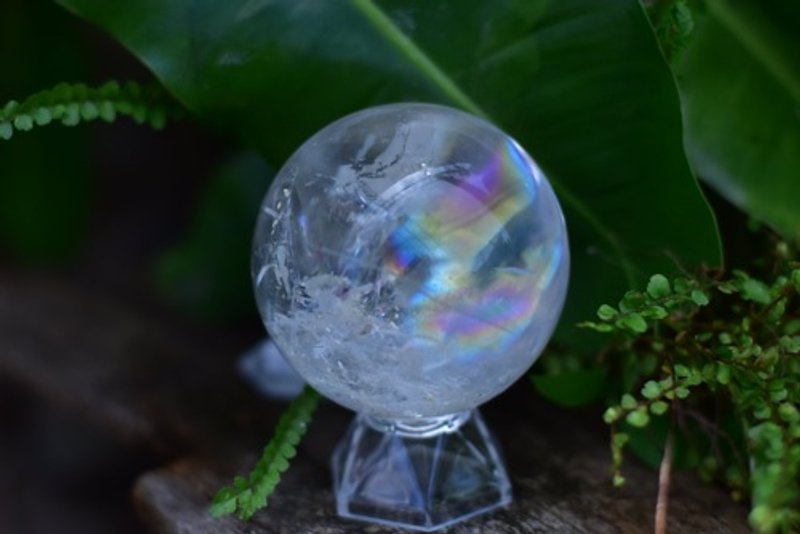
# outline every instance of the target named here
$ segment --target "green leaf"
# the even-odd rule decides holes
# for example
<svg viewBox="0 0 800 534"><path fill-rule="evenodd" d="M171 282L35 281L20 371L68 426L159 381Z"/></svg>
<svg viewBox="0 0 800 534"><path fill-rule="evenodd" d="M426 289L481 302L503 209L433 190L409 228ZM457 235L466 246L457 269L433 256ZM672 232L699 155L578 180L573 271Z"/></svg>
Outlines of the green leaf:
<svg viewBox="0 0 800 534"><path fill-rule="evenodd" d="M637 407L637 401L632 395L628 394L624 394L621 399L621 404L622 408L627 410L631 410Z"/></svg>
<svg viewBox="0 0 800 534"><path fill-rule="evenodd" d="M687 279L682 277L677 277L679 278L674 279L673 284L675 292L681 294L686 294L690 292L692 288L691 282Z"/></svg>
<svg viewBox="0 0 800 534"><path fill-rule="evenodd" d="M564 343L595 345L603 340L570 327L591 314L600 302L611 302L623 289L645 284L647 272L675 273L675 256L688 265L719 264L719 246L713 218L698 189L683 154L680 109L671 75L662 58L649 25L637 0L564 0L556 2L531 0L436 2L395 0L334 2L304 2L277 0L272 2L176 0L169 2L130 1L116 6L97 0L60 0L64 5L110 32L149 66L175 96L196 114L219 126L240 133L273 164L280 165L294 149L319 128L342 115L373 104L397 101L433 101L455 106L490 120L514 136L538 161L554 185L569 224L573 267L570 293L558 335Z"/></svg>
<svg viewBox="0 0 800 534"><path fill-rule="evenodd" d="M774 390L769 392L770 399L774 402L781 402L785 400L788 396L788 391L784 388Z"/></svg>
<svg viewBox="0 0 800 534"><path fill-rule="evenodd" d="M758 402L753 408L753 414L756 419L763 420L769 419L772 415L772 411L770 407L767 403L763 402Z"/></svg>
<svg viewBox="0 0 800 534"><path fill-rule="evenodd" d="M32 129L34 125L33 118L29 115L23 114L17 116L14 121L14 125L16 129L23 131L27 131Z"/></svg>
<svg viewBox="0 0 800 534"><path fill-rule="evenodd" d="M641 313L642 317L649 319L654 319L658 320L666 318L669 315L665 308L661 306L651 306L642 310Z"/></svg>
<svg viewBox="0 0 800 534"><path fill-rule="evenodd" d="M786 311L787 298L779 298L769 309L767 315L767 319L771 322L775 323L779 323L781 318L783 317Z"/></svg>
<svg viewBox="0 0 800 534"><path fill-rule="evenodd" d="M605 389L607 373L606 368L596 368L592 369L583 369L555 374L537 375L531 375L531 380L536 390L545 398L557 404L568 407L574 407L586 405L598 400Z"/></svg>
<svg viewBox="0 0 800 534"><path fill-rule="evenodd" d="M99 116L103 121L108 122L113 122L116 117L116 110L114 106L111 102L107 101L102 101L98 103L98 112Z"/></svg>
<svg viewBox="0 0 800 534"><path fill-rule="evenodd" d="M762 304L767 304L771 301L769 287L763 282L759 280L751 278L747 278L741 285L740 292L744 299L753 301Z"/></svg>
<svg viewBox="0 0 800 534"><path fill-rule="evenodd" d="M99 113L97 106L92 102L83 102L80 108L80 112L82 119L88 121L96 119L98 117Z"/></svg>
<svg viewBox="0 0 800 534"><path fill-rule="evenodd" d="M638 428L642 428L648 425L650 418L645 407L642 407L628 414L625 421L634 427Z"/></svg>
<svg viewBox="0 0 800 534"><path fill-rule="evenodd" d="M782 336L779 341L782 348L787 352L791 354L796 354L800 353L800 336Z"/></svg>
<svg viewBox="0 0 800 534"><path fill-rule="evenodd" d="M107 95L100 93L107 93L107 85L102 88L90 88L83 84L72 86L60 84L53 89L40 91L27 97L22 103L11 102L6 106L0 118L17 130L25 132L30 131L35 125L44 126L51 123L54 118L60 119L63 125L74 126L83 121L92 121L101 116L106 120L115 118L117 113L130 114L135 110L140 113L149 115L151 124L155 128L162 128L166 121L167 111L164 104L168 102L171 116L180 116L183 112L166 99L164 93L157 87L150 86L146 92L137 91L134 98L119 91L112 96L112 101L99 100ZM67 94L72 100L61 98Z"/></svg>
<svg viewBox="0 0 800 534"><path fill-rule="evenodd" d="M674 391L676 396L680 399L686 399L690 394L690 390L686 387L682 386L678 386Z"/></svg>
<svg viewBox="0 0 800 534"><path fill-rule="evenodd" d="M598 323L589 321L585 321L576 325L580 328L585 328L593 330L597 332L604 333L608 333L614 331L614 326L610 324L606 323Z"/></svg>
<svg viewBox="0 0 800 534"><path fill-rule="evenodd" d="M679 56L686 47L694 25L692 14L685 0L674 0L670 1L653 3L648 6L654 19L656 32L666 59L673 61Z"/></svg>
<svg viewBox="0 0 800 534"><path fill-rule="evenodd" d="M655 415L662 415L667 412L669 406L666 402L662 401L654 401L650 406L650 411Z"/></svg>
<svg viewBox="0 0 800 534"><path fill-rule="evenodd" d="M721 293L729 295L737 292L738 288L731 282L723 282L718 285L717 288Z"/></svg>
<svg viewBox="0 0 800 534"><path fill-rule="evenodd" d="M691 290L691 297L694 302L699 306L706 306L709 302L708 297L704 291L697 289Z"/></svg>
<svg viewBox="0 0 800 534"><path fill-rule="evenodd" d="M652 297L656 299L662 298L670 295L672 291L669 281L664 275L659 274L655 274L650 279L647 286L647 293Z"/></svg>
<svg viewBox="0 0 800 534"><path fill-rule="evenodd" d="M65 110L61 120L62 124L66 126L73 126L77 125L80 121L80 106L76 103L71 103L66 105L65 106Z"/></svg>
<svg viewBox="0 0 800 534"><path fill-rule="evenodd" d="M619 303L620 310L625 313L640 310L648 304L648 300L645 294L639 291L633 290L628 290Z"/></svg>
<svg viewBox="0 0 800 534"><path fill-rule="evenodd" d="M785 402L779 405L778 412L779 416L785 421L791 423L797 423L800 419L800 411L792 404L788 402Z"/></svg>
<svg viewBox="0 0 800 534"><path fill-rule="evenodd" d="M49 109L44 107L40 107L33 110L32 114L35 122L39 126L45 126L51 123L53 119L52 113Z"/></svg>
<svg viewBox="0 0 800 534"><path fill-rule="evenodd" d="M682 364L675 364L674 367L674 373L677 378L681 379L685 379L689 378L692 374L692 372L689 368Z"/></svg>
<svg viewBox="0 0 800 534"><path fill-rule="evenodd" d="M610 407L605 410L603 417L604 422L608 424L612 424L618 420L621 414L619 409L615 407Z"/></svg>
<svg viewBox="0 0 800 534"><path fill-rule="evenodd" d="M717 367L717 381L724 386L727 386L731 381L731 367L721 362Z"/></svg>
<svg viewBox="0 0 800 534"><path fill-rule="evenodd" d="M800 25L800 3L781 0L737 1L718 0L708 3L708 16L698 19L689 45L676 69L684 107L687 152L697 173L727 199L754 216L765 221L791 239L800 239L800 211L796 208L800 195L800 116L792 111L800 107L800 56L797 52L799 43L797 29Z"/></svg>
<svg viewBox="0 0 800 534"><path fill-rule="evenodd" d="M617 432L612 435L612 444L616 447L624 447L627 442L629 441L630 437L629 435L623 432Z"/></svg>
<svg viewBox="0 0 800 534"><path fill-rule="evenodd" d="M602 320L610 320L618 316L619 312L613 307L606 304L602 304L599 308L597 312L597 316Z"/></svg>
<svg viewBox="0 0 800 534"><path fill-rule="evenodd" d="M231 486L220 489L212 502L209 512L214 518L235 513L242 519L248 520L256 511L267 506L267 500L280 481L281 475L289 466L288 459L295 455L295 445L306 429L307 424L317 407L319 396L311 387L306 386L299 396L295 398L280 418L273 437L264 450L260 459L248 477L236 476Z"/></svg>
<svg viewBox="0 0 800 534"><path fill-rule="evenodd" d="M647 399L652 399L656 398L660 396L663 390L660 384L653 380L648 380L644 385L641 390L642 396Z"/></svg>
<svg viewBox="0 0 800 534"><path fill-rule="evenodd" d="M229 495L230 491L224 494L221 491L214 499L209 511L212 517L218 518L232 514L236 511L237 503L235 496Z"/></svg>
<svg viewBox="0 0 800 534"><path fill-rule="evenodd" d="M619 327L627 329L634 333L643 333L647 331L647 324L644 318L639 313L630 313L618 319L617 324Z"/></svg>

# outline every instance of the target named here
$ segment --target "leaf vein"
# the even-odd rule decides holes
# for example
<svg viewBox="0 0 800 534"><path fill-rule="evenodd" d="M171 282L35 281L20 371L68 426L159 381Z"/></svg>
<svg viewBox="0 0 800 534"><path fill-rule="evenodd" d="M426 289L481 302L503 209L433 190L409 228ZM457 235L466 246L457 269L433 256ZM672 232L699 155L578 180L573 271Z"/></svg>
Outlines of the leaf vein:
<svg viewBox="0 0 800 534"><path fill-rule="evenodd" d="M459 107L489 121L494 122L486 112L456 84L454 80L438 65L407 35L402 31L386 13L371 0L352 0L352 3L375 28L408 60L433 82L446 97ZM608 243L620 260L620 264L625 273L628 284L632 286L635 284L635 272L632 262L625 252L617 235L602 223L594 212L564 185L550 177L551 182L557 194L567 203Z"/></svg>

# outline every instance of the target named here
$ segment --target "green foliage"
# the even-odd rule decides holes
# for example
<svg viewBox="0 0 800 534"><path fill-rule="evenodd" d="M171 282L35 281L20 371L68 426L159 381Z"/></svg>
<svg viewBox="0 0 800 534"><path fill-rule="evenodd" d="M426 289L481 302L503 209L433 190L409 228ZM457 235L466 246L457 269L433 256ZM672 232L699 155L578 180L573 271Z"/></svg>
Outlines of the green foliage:
<svg viewBox="0 0 800 534"><path fill-rule="evenodd" d="M694 28L694 18L686 0L668 0L649 3L648 14L654 26L663 53L668 62L674 63L687 47L689 43L691 34Z"/></svg>
<svg viewBox="0 0 800 534"><path fill-rule="evenodd" d="M569 222L574 273L562 325L572 325L600 303L622 296L621 301L599 307L596 321L584 322L581 336L563 326L555 338L569 353L531 381L544 396L563 404L589 402L617 388L619 400L603 416L613 427L614 484L622 484L623 448L657 461L658 451L648 433L656 432L658 442L676 435L676 464L694 467L705 480L724 480L736 496L752 495L752 523L762 531L793 530L798 511L798 380L800 271L786 268L766 281L737 270L724 282L706 273L675 279L676 267L719 264L717 229L683 156L680 116L673 81L635 0L590 0L433 3L392 0L355 0L349 3L233 0L229 2L127 2L123 9L97 0L60 0L64 5L106 29L150 67L168 90L200 118L240 135L276 167L310 134L333 119L371 104L407 100L443 102L487 118L515 136L534 156L552 180ZM798 3L714 1L692 13L686 0L649 1L653 26L664 57L675 67L684 106L686 147L695 171L724 196L781 231L789 240L799 237L800 115L787 112L800 104L800 62L797 50ZM190 287L174 286L178 299L198 299L194 290L227 271L203 250L215 212L213 198L200 211L191 238L163 259L158 270L162 288L184 279ZM246 518L265 503L293 451L281 446L282 426L255 471L218 495L212 510L217 515L236 512ZM27 103L1 111L0 138L57 120L65 123L111 117L95 100L56 104ZM598 332L616 334L619 340L586 369L577 354L598 347ZM192 266L206 261L210 269L191 279ZM158 123L157 118L130 110L131 117ZM285 419L302 418L293 404Z"/></svg>
<svg viewBox="0 0 800 534"><path fill-rule="evenodd" d="M678 312L688 312L693 308L705 305L708 300L705 289L701 287L697 281L684 278L677 278L674 283L674 292L668 279L663 274L656 274L649 279L646 291L629 290L619 302L617 308L607 304L602 305L596 313L601 322L584 321L579 326L603 333L607 333L616 330L623 330L633 334L640 334L649 330L648 320L659 320Z"/></svg>
<svg viewBox="0 0 800 534"><path fill-rule="evenodd" d="M91 174L89 164L89 131L77 129L49 128L40 130L37 135L17 136L13 143L0 142L0 245L4 257L28 264L51 265L66 262L74 258L87 234L91 202ZM89 75L85 27L58 7L48 2L21 0L5 0L0 3L0 64L2 68L0 79L0 110L6 100L52 86L62 80L84 78Z"/></svg>
<svg viewBox="0 0 800 534"><path fill-rule="evenodd" d="M598 305L641 283L648 272L675 272L675 258L690 266L720 263L716 226L683 155L679 104L673 80L637 0L505 1L466 0L457 3L413 2L394 0L298 3L293 0L257 3L241 0L222 2L151 2L135 0L116 7L97 0L59 0L62 4L108 31L150 67L166 88L199 117L241 135L276 167L313 132L342 115L376 103L402 101L430 101L453 105L488 118L513 135L539 162L554 185L569 222L573 267L572 285L558 338L565 345L592 350L601 338L571 327ZM597 179L601 174L610 178L604 185ZM631 327L642 325L633 317Z"/></svg>
<svg viewBox="0 0 800 534"><path fill-rule="evenodd" d="M780 0L715 0L704 2L708 10L695 12L696 24L685 51L674 64L682 99L685 122L687 154L697 174L719 193L754 217L767 222L787 239L800 241L800 211L796 208L800 193L800 115L792 111L800 107L800 25L800 2Z"/></svg>
<svg viewBox="0 0 800 534"><path fill-rule="evenodd" d="M267 501L280 481L281 475L289 466L289 462L296 454L296 446L305 434L309 423L318 404L319 395L307 385L303 391L290 405L281 417L273 437L265 448L259 461L247 478L240 476L235 477L232 486L221 489L214 498L210 510L211 516L220 517L236 513L241 519L250 519L258 510L267 506Z"/></svg>
<svg viewBox="0 0 800 534"><path fill-rule="evenodd" d="M704 274L670 281L662 275L652 276L645 292L629 291L616 308L605 304L598 311L599 321L582 323L585 328L617 334L617 340L605 355L611 360L625 361L656 353L657 365L653 368L642 365L627 371L634 373L633 387L604 412L604 421L613 427L611 442L614 484L622 483L623 449L636 443L639 433L649 430L655 417L668 423L657 435L662 442L668 434L678 435L689 466L696 468L703 479L727 482L735 496L747 490L752 501L751 524L761 532L789 532L800 527L800 347L800 292L797 283L800 263L784 264L775 279L768 283L738 270L726 281Z"/></svg>
<svg viewBox="0 0 800 534"><path fill-rule="evenodd" d="M158 86L143 87L134 82L128 82L123 85L113 81L93 89L83 84L58 84L52 89L43 91L30 96L21 103L12 100L5 104L0 111L0 139L10 140L15 131L26 132L37 126L45 126L53 122L59 122L66 126L74 126L82 122L98 120L113 122L119 115L128 116L139 124L147 123L156 129L161 129L165 125L168 115L175 115L180 113Z"/></svg>

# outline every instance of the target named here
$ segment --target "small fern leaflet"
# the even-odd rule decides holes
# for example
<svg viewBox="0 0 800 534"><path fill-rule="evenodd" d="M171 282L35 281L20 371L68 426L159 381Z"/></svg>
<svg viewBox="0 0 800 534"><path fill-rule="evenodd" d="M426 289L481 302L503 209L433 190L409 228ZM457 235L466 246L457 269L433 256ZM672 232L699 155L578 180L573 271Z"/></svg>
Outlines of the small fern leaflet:
<svg viewBox="0 0 800 534"><path fill-rule="evenodd" d="M260 459L253 470L247 478L240 476L234 478L233 485L220 490L213 500L210 510L211 516L220 517L236 513L242 519L249 519L259 510L267 506L267 500L274 491L280 481L281 475L289 466L289 460L296 455L296 447L306 432L307 427L318 404L319 396L317 392L307 385L302 393L293 401L281 417L273 437L265 448Z"/></svg>
<svg viewBox="0 0 800 534"><path fill-rule="evenodd" d="M84 84L58 84L54 88L33 94L20 103L12 100L0 108L0 139L8 140L12 138L15 132L26 132L37 126L43 126L56 122L69 126L74 126L80 123L98 120L113 122L119 116L128 116L140 125L146 123L156 129L162 129L169 118L176 118L182 114L182 110L167 95L158 85L143 86L134 82L119 83L114 80L98 87L89 87Z"/></svg>

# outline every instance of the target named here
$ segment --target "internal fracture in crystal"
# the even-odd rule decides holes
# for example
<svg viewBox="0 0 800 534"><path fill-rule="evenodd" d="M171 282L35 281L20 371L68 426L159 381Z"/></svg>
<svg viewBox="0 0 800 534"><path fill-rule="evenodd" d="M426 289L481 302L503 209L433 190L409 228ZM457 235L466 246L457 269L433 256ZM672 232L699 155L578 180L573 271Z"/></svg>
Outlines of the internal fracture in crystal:
<svg viewBox="0 0 800 534"><path fill-rule="evenodd" d="M429 104L396 104L367 109L330 124L300 147L279 173L264 200L256 230L252 268L257 302L270 334L291 364L313 387L336 402L363 414L400 419L437 416L468 410L497 395L521 376L542 352L557 322L568 286L569 256L565 223L553 190L537 165L512 138L485 121L453 109Z"/></svg>

